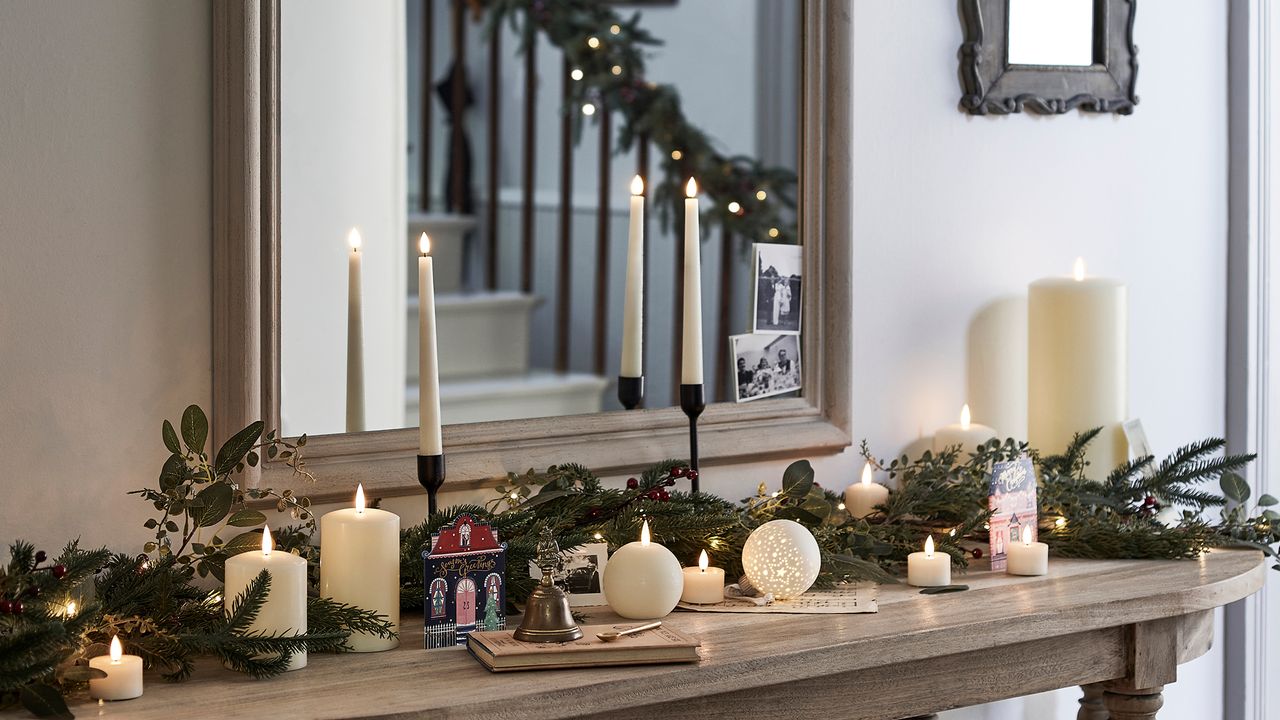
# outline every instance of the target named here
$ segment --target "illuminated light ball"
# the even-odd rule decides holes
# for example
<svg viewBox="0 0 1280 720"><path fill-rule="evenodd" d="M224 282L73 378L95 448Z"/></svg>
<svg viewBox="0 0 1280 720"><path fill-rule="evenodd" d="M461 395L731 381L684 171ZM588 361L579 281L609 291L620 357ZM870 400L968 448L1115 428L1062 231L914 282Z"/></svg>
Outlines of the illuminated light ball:
<svg viewBox="0 0 1280 720"><path fill-rule="evenodd" d="M601 43L597 37L592 36L588 38L587 43L590 48L595 49L599 48Z"/></svg>
<svg viewBox="0 0 1280 720"><path fill-rule="evenodd" d="M610 28L610 33L614 35L619 35L621 31L621 27L617 24L613 24Z"/></svg>
<svg viewBox="0 0 1280 720"><path fill-rule="evenodd" d="M622 67L618 65L614 65L611 69L612 74L615 76L620 76L622 73Z"/></svg>
<svg viewBox="0 0 1280 720"><path fill-rule="evenodd" d="M767 232L771 238L777 238L780 234L779 228L773 227Z"/></svg>
<svg viewBox="0 0 1280 720"><path fill-rule="evenodd" d="M739 203L735 201L731 201L727 206L728 212L736 214L742 209Z"/></svg>
<svg viewBox="0 0 1280 720"><path fill-rule="evenodd" d="M588 103L582 106L582 113L587 116L591 116L595 114L596 108L594 104Z"/></svg>
<svg viewBox="0 0 1280 720"><path fill-rule="evenodd" d="M764 201L767 197L767 193L763 190L759 190L756 194L756 198L760 201Z"/></svg>
<svg viewBox="0 0 1280 720"><path fill-rule="evenodd" d="M581 81L584 76L584 72L579 68L573 68L570 74L573 81Z"/></svg>
<svg viewBox="0 0 1280 720"><path fill-rule="evenodd" d="M671 159L679 161L683 156L681 151L677 149L671 152Z"/></svg>
<svg viewBox="0 0 1280 720"><path fill-rule="evenodd" d="M742 562L747 579L756 588L781 600L793 599L808 590L817 578L821 565L821 554L816 539L807 528L792 520L774 520L760 526L749 535L742 552Z"/></svg>

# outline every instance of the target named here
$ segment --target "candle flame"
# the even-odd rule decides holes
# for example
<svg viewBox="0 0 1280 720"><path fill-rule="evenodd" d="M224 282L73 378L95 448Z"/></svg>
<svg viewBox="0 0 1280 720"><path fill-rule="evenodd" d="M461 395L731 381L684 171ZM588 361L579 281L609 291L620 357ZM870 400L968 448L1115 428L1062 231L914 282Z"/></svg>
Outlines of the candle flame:
<svg viewBox="0 0 1280 720"><path fill-rule="evenodd" d="M358 229L353 227L349 232L347 239L349 245L353 251L358 251L361 247L362 243L362 239Z"/></svg>
<svg viewBox="0 0 1280 720"><path fill-rule="evenodd" d="M423 232L420 236L419 241L419 246L421 254L425 256L430 253L431 245L431 241L427 233Z"/></svg>
<svg viewBox="0 0 1280 720"><path fill-rule="evenodd" d="M366 507L366 501L364 492L361 483L358 484L355 496L355 508L358 514L362 514Z"/></svg>
<svg viewBox="0 0 1280 720"><path fill-rule="evenodd" d="M113 636L110 646L109 653L112 664L119 664L123 655L123 648L118 636Z"/></svg>
<svg viewBox="0 0 1280 720"><path fill-rule="evenodd" d="M77 603L74 601L69 601L66 606L64 615L69 618L74 617L77 612Z"/></svg>
<svg viewBox="0 0 1280 720"><path fill-rule="evenodd" d="M642 176L636 174L631 182L630 189L632 195L642 195L644 192L644 182Z"/></svg>
<svg viewBox="0 0 1280 720"><path fill-rule="evenodd" d="M930 559L933 558L935 550L934 547L934 543L931 535L927 537L924 546L924 551L926 558Z"/></svg>
<svg viewBox="0 0 1280 720"><path fill-rule="evenodd" d="M1074 279L1077 281L1083 281L1085 277L1086 267L1083 257L1077 257L1074 263L1073 272Z"/></svg>
<svg viewBox="0 0 1280 720"><path fill-rule="evenodd" d="M1030 546L1032 541L1031 530L1030 526L1024 525L1021 532L1021 536L1024 546Z"/></svg>
<svg viewBox="0 0 1280 720"><path fill-rule="evenodd" d="M971 423L971 412L967 403L963 405L960 416L960 425L963 430L969 430Z"/></svg>
<svg viewBox="0 0 1280 720"><path fill-rule="evenodd" d="M264 524L262 543L261 545L264 556L270 556L273 548L273 540L269 530L269 527Z"/></svg>
<svg viewBox="0 0 1280 720"><path fill-rule="evenodd" d="M686 186L686 194L688 198L696 198L698 189L697 182L691 176Z"/></svg>
<svg viewBox="0 0 1280 720"><path fill-rule="evenodd" d="M640 538L640 542L642 546L648 546L651 542L651 535L647 519L643 523Z"/></svg>
<svg viewBox="0 0 1280 720"><path fill-rule="evenodd" d="M701 551L699 558L699 567L701 572L705 573L709 566L709 558L707 553L705 549Z"/></svg>
<svg viewBox="0 0 1280 720"><path fill-rule="evenodd" d="M861 484L865 487L869 486L872 482L872 468L870 463L866 463L864 466L861 477Z"/></svg>

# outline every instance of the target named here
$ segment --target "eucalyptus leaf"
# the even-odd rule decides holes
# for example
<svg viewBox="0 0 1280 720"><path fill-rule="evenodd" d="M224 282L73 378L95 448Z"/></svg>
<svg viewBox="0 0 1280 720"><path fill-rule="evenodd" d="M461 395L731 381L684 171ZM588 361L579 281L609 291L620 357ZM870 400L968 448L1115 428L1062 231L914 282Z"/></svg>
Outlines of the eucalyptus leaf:
<svg viewBox="0 0 1280 720"><path fill-rule="evenodd" d="M242 460L252 449L264 430L265 424L261 421L256 421L238 432L223 444L217 454L214 465L215 473L220 476L228 473L239 464Z"/></svg>
<svg viewBox="0 0 1280 720"><path fill-rule="evenodd" d="M59 677L63 680L79 682L86 682L92 679L102 679L108 677L108 674L103 670L82 665L74 665L60 672Z"/></svg>
<svg viewBox="0 0 1280 720"><path fill-rule="evenodd" d="M1236 503L1242 504L1247 501L1250 495L1250 488L1247 482L1239 475L1235 473L1226 473L1221 476L1220 485L1224 495L1230 500Z"/></svg>
<svg viewBox="0 0 1280 720"><path fill-rule="evenodd" d="M1280 504L1280 500L1269 494L1262 494L1257 501L1257 505L1261 507L1271 507Z"/></svg>
<svg viewBox="0 0 1280 720"><path fill-rule="evenodd" d="M171 453L180 454L182 450L180 442L176 432L170 421L166 419L162 425L162 436L164 444Z"/></svg>
<svg viewBox="0 0 1280 720"><path fill-rule="evenodd" d="M234 537L222 548L222 552L227 556L234 556L255 549L260 549L262 545L262 531L251 530L240 534Z"/></svg>
<svg viewBox="0 0 1280 720"><path fill-rule="evenodd" d="M203 453L208 433L208 420L202 409L194 404L187 407L183 414L181 425L182 439L193 453Z"/></svg>
<svg viewBox="0 0 1280 720"><path fill-rule="evenodd" d="M159 478L159 486L162 491L168 491L174 489L183 481L189 469L183 456L177 452L169 456L162 468Z"/></svg>
<svg viewBox="0 0 1280 720"><path fill-rule="evenodd" d="M34 715L41 718L50 718L73 719L74 715L69 710L59 690L52 686L45 684L25 685L20 692L20 700L23 706Z"/></svg>
<svg viewBox="0 0 1280 720"><path fill-rule="evenodd" d="M222 521L230 510L233 500L234 492L231 486L222 482L215 482L197 494L196 499L202 503L201 507L193 509L191 516L199 527L209 527Z"/></svg>
<svg viewBox="0 0 1280 720"><path fill-rule="evenodd" d="M571 491L563 490L544 490L521 504L520 508L525 510L536 507L556 499L569 495Z"/></svg>
<svg viewBox="0 0 1280 720"><path fill-rule="evenodd" d="M782 483L783 491L789 495L796 497L805 497L813 486L815 472L808 460L799 460L788 466L784 472Z"/></svg>
<svg viewBox="0 0 1280 720"><path fill-rule="evenodd" d="M227 521L228 525L236 527L255 527L262 524L267 520L265 514L259 511L250 509L243 509L233 514Z"/></svg>

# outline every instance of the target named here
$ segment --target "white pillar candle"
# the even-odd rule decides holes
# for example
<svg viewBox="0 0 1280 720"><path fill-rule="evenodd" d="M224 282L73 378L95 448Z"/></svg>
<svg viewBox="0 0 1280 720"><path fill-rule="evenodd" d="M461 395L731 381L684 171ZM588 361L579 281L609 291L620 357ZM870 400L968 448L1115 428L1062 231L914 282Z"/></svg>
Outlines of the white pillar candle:
<svg viewBox="0 0 1280 720"><path fill-rule="evenodd" d="M1021 542L1014 541L1009 543L1006 549L1007 559L1007 573L1012 575L1033 576L1045 575L1048 571L1048 545L1042 542L1033 542L1032 527L1023 525L1021 535Z"/></svg>
<svg viewBox="0 0 1280 720"><path fill-rule="evenodd" d="M651 541L648 523L644 521L640 540L621 547L610 557L604 571L603 588L607 603L617 614L630 619L654 619L664 617L674 609L683 592L684 576L676 558L667 548Z"/></svg>
<svg viewBox="0 0 1280 720"><path fill-rule="evenodd" d="M700 268L700 250L699 207L696 181L691 177L686 187L685 214L683 299L683 326L681 384L692 385L703 384L702 326Z"/></svg>
<svg viewBox="0 0 1280 720"><path fill-rule="evenodd" d="M364 402L362 298L361 275L361 250L362 239L357 229L353 228L348 235L348 242L351 248L349 257L348 290L347 347L346 432L359 432L365 430Z"/></svg>
<svg viewBox="0 0 1280 720"><path fill-rule="evenodd" d="M725 574L723 568L709 567L709 557L704 549L700 554L698 568L688 567L683 569L683 590L680 600L684 602L696 604L713 604L721 602L724 598Z"/></svg>
<svg viewBox="0 0 1280 720"><path fill-rule="evenodd" d="M89 667L105 672L108 677L91 679L89 683L89 692L91 697L106 700L124 700L136 698L143 694L143 662L140 656L123 654L122 645L117 635L112 637L109 654L89 659Z"/></svg>
<svg viewBox="0 0 1280 720"><path fill-rule="evenodd" d="M940 587L950 585L951 556L946 553L935 553L934 544L930 535L925 542L923 552L911 553L908 557L908 584L919 587Z"/></svg>
<svg viewBox="0 0 1280 720"><path fill-rule="evenodd" d="M366 507L362 485L358 485L354 507L336 510L323 515L320 522L321 542L320 590L321 596L385 616L397 632L399 628L400 590L399 571L399 517L391 512ZM399 645L397 638L383 638L367 634L353 634L347 642L355 652L374 652L395 648Z"/></svg>
<svg viewBox="0 0 1280 720"><path fill-rule="evenodd" d="M433 260L430 254L430 238L423 232L419 242L421 254L419 261L419 416L419 455L443 455L439 386L433 270Z"/></svg>
<svg viewBox="0 0 1280 720"><path fill-rule="evenodd" d="M643 377L643 290L644 268L644 226L643 222L644 204L644 185L641 177L637 174L633 179L631 186L628 256L626 270L620 376L634 378Z"/></svg>
<svg viewBox="0 0 1280 720"><path fill-rule="evenodd" d="M306 633L307 629L307 562L302 558L287 552L274 552L269 528L264 527L261 552L251 551L229 557L225 563L224 603L227 610L231 609L236 599L264 568L271 574L271 584L266 600L249 630L269 634L293 635ZM307 665L307 652L292 655L288 670L297 670Z"/></svg>
<svg viewBox="0 0 1280 720"><path fill-rule="evenodd" d="M961 411L959 424L947 425L938 429L934 436L932 448L935 453L940 452L947 447L960 446L962 454L975 452L980 445L996 437L995 430L987 426L971 422L969 406L965 404Z"/></svg>
<svg viewBox="0 0 1280 720"><path fill-rule="evenodd" d="M864 465L860 482L850 485L844 492L844 502L848 513L854 518L863 518L875 512L874 507L886 502L889 496L889 489L883 485L872 482L872 468L869 462Z"/></svg>
<svg viewBox="0 0 1280 720"><path fill-rule="evenodd" d="M1028 302L1028 442L1046 456L1064 451L1075 433L1102 426L1103 432L1088 446L1089 476L1102 479L1116 466L1126 461L1128 451L1121 423L1127 419L1127 288L1117 280L1086 277L1083 260L1077 259L1074 277L1041 279L1030 284Z"/></svg>

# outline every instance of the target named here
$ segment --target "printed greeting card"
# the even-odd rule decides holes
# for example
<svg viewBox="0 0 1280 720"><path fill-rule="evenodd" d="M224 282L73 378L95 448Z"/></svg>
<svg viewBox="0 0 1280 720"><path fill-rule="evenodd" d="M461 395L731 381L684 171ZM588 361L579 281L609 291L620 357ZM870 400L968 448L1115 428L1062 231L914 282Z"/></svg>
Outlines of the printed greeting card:
<svg viewBox="0 0 1280 720"><path fill-rule="evenodd" d="M1006 569L1007 557L1006 547L1012 542L1021 542L1022 527L1030 528L1032 542L1036 540L1037 530L1037 502L1035 469L1030 458L1025 455L1016 460L993 464L990 480L989 508L994 512L990 520L990 547L991 569L998 571Z"/></svg>

